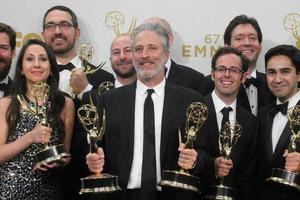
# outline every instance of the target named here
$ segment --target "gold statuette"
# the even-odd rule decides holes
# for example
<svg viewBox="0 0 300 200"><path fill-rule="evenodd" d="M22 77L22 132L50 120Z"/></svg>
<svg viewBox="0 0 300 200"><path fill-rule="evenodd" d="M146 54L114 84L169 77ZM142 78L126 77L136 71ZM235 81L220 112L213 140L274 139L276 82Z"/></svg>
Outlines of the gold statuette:
<svg viewBox="0 0 300 200"><path fill-rule="evenodd" d="M208 114L208 110L205 104L198 102L193 102L188 106L186 113L186 117L185 132L187 140L184 147L192 149L193 147L193 141L195 140L199 130L206 119L207 121ZM199 178L192 175L186 170L180 169L179 171L173 170L166 170L162 171L162 177L159 183L160 186L167 187L176 188L182 190L188 190L194 192L199 192ZM179 133L179 140L181 137Z"/></svg>
<svg viewBox="0 0 300 200"><path fill-rule="evenodd" d="M31 106L21 94L17 96L22 108L39 117L39 123L44 126L50 126L50 125L47 118L47 105L51 106L49 100L48 102L49 93L49 89L50 89L48 84L44 82L37 82L39 83L35 83L32 87L31 93L32 95L35 99L35 107ZM44 149L39 152L35 155L35 159L37 164L50 164L55 162L60 164L64 163L63 159L69 157L70 157L70 153L66 152L63 144L60 144L52 146L47 143L46 142ZM38 102L42 101L43 105L40 107L38 103Z"/></svg>
<svg viewBox="0 0 300 200"><path fill-rule="evenodd" d="M241 135L241 126L238 122L234 121L229 121L225 123L224 127L219 134L219 142L218 140L220 155L225 159L230 159L231 151L232 153L232 148L235 146L239 139ZM205 199L216 200L220 199L229 200L238 200L237 194L238 196L238 194L236 189L224 185L224 178L226 177L219 177L220 183L219 185L209 186L207 191L205 194Z"/></svg>
<svg viewBox="0 0 300 200"><path fill-rule="evenodd" d="M78 117L81 123L87 132L89 136L90 140L90 153L97 153L98 148L97 143L101 141L104 135L105 131L105 122L106 120L105 115L105 111L103 108L102 119L101 118L102 123L100 128L99 121L99 116L96 108L92 100L91 95L90 98L91 104L85 104L80 107L77 112ZM114 192L120 190L118 183L118 177L113 175L102 173L102 174L98 173L81 179L81 187L80 194L95 193L103 193ZM104 82L99 86L98 91L99 95L113 88L113 84L109 82Z"/></svg>
<svg viewBox="0 0 300 200"><path fill-rule="evenodd" d="M287 114L288 120L290 126L291 134L290 141L288 147L288 151L289 153L298 151L297 150L297 148L300 142L300 105L296 105L296 106L289 109ZM288 171L284 169L277 168L273 168L272 170L271 177L266 180L281 184L300 190L300 176L299 172L296 172Z"/></svg>

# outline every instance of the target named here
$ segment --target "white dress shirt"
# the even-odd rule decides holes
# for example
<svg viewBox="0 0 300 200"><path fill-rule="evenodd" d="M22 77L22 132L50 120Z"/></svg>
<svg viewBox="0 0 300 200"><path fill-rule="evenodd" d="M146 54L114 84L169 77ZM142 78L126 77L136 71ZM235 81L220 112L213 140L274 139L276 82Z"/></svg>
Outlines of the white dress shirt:
<svg viewBox="0 0 300 200"><path fill-rule="evenodd" d="M258 110L258 100L257 87L251 84L250 85L247 89L245 86L245 89L249 102L252 114L254 114L256 117ZM251 75L247 77L250 78L252 77L255 78L257 77L256 70L255 70L250 74Z"/></svg>
<svg viewBox="0 0 300 200"><path fill-rule="evenodd" d="M71 97L72 93L72 89L69 84L69 81L71 76L71 72L68 70L64 70L59 73L60 77L59 82L59 89L64 92L70 95ZM75 68L81 69L81 61L77 55L76 57L69 61L75 66ZM76 96L80 99L82 99L82 97L83 93L92 89L92 85L90 84L88 84L86 88L79 94ZM58 64L60 64L62 63L59 63L57 60Z"/></svg>
<svg viewBox="0 0 300 200"><path fill-rule="evenodd" d="M147 96L147 89L151 89L144 85L141 81L137 80L136 96L135 101L135 111L134 144L134 149L133 160L131 168L129 180L127 188L130 189L139 189L141 186L141 180L143 157L143 144L144 132L143 128L144 108L144 103ZM155 124L155 144L156 162L156 166L157 182L159 182L161 178L160 155L161 133L162 115L163 111L163 107L165 92L165 79L162 82L153 88L155 92L151 95L154 104ZM156 188L160 191L160 186Z"/></svg>
<svg viewBox="0 0 300 200"><path fill-rule="evenodd" d="M229 120L231 121L235 121L236 119L236 98L232 104L228 105L221 100L217 95L214 90L212 93L212 97L216 113L217 120L218 126L219 133L221 129L221 124L223 117L223 115L221 111L224 107L231 107L233 111L229 112Z"/></svg>
<svg viewBox="0 0 300 200"><path fill-rule="evenodd" d="M287 115L284 115L280 112L278 112L274 117L273 121L272 130L272 147L274 153L280 137L288 121ZM300 91L298 91L295 95L288 100L288 109L294 107L300 99ZM282 104L282 102L280 102L277 98L276 103L277 104Z"/></svg>

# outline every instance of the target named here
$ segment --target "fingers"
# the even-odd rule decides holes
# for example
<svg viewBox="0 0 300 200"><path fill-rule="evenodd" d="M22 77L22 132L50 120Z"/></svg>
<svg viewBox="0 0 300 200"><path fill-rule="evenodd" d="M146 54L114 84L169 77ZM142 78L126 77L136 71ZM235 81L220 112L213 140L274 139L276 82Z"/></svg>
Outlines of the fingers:
<svg viewBox="0 0 300 200"><path fill-rule="evenodd" d="M33 130L28 133L32 141L32 143L48 143L50 141L52 130L52 128L40 125L37 125Z"/></svg>
<svg viewBox="0 0 300 200"><path fill-rule="evenodd" d="M71 74L69 84L71 88L72 86L73 91L75 94L79 94L89 83L87 79L86 75L82 70L78 69L73 69L71 72Z"/></svg>
<svg viewBox="0 0 300 200"><path fill-rule="evenodd" d="M193 149L185 149L183 148L185 147L180 145L179 150L180 152L178 160L178 165L182 168L188 170L193 168L195 163L197 159L197 152Z"/></svg>
<svg viewBox="0 0 300 200"><path fill-rule="evenodd" d="M286 153L284 154L285 156L286 161L285 165L285 169L289 171L296 172L300 172L300 153L296 152L291 152L293 153Z"/></svg>
<svg viewBox="0 0 300 200"><path fill-rule="evenodd" d="M86 164L87 164L90 171L96 173L101 173L103 171L104 161L105 163L104 157L104 153L102 148L98 148L98 152L96 153L89 153L86 157Z"/></svg>
<svg viewBox="0 0 300 200"><path fill-rule="evenodd" d="M217 159L216 157L215 164L215 169L218 176L223 177L228 175L230 171L230 170L233 166L232 160L227 160L222 157L218 157Z"/></svg>

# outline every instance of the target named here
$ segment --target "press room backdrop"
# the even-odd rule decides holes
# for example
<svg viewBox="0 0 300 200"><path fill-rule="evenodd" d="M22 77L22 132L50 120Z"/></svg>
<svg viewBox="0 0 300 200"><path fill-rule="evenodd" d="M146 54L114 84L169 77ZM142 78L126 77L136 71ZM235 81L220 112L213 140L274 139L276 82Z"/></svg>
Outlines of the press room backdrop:
<svg viewBox="0 0 300 200"><path fill-rule="evenodd" d="M105 70L111 71L109 59L109 53L110 43L117 34L127 32L140 24L146 19L152 16L156 16L164 18L169 21L175 34L175 43L171 49L171 55L176 62L189 66L205 74L210 73L210 66L211 58L215 51L223 45L223 33L230 20L237 15L244 14L257 18L263 32L263 50L259 60L258 69L264 72L263 55L268 49L276 45L285 43L295 45L300 48L300 0L170 0L166 1L160 0L42 0L0 0L0 6L1 10L0 15L0 21L9 24L18 32L17 37L17 49L19 50L23 43L29 38L39 38L42 30L42 18L47 9L55 5L64 5L69 7L77 14L82 34L79 43L86 42L92 43L96 51L92 63L97 64L106 60Z"/></svg>

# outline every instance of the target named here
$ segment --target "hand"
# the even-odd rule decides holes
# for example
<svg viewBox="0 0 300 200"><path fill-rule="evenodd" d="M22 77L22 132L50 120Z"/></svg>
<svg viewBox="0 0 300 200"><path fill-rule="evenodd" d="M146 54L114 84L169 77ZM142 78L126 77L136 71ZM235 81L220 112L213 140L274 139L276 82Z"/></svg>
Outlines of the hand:
<svg viewBox="0 0 300 200"><path fill-rule="evenodd" d="M104 153L102 148L98 148L98 149L97 153L89 153L86 157L86 164L87 164L90 171L96 173L101 173L103 171L103 167L105 162L104 157L105 159Z"/></svg>
<svg viewBox="0 0 300 200"><path fill-rule="evenodd" d="M40 124L39 124L31 131L27 133L30 138L33 144L34 143L48 143L50 140L52 129L52 128L44 126L43 126Z"/></svg>
<svg viewBox="0 0 300 200"><path fill-rule="evenodd" d="M80 69L75 69L77 68L71 70L70 80L69 84L75 94L79 94L86 88L89 83L87 79L86 74Z"/></svg>
<svg viewBox="0 0 300 200"><path fill-rule="evenodd" d="M186 149L184 144L181 143L178 149L179 153L180 152L178 161L178 165L182 168L186 170L192 169L195 165L197 158L197 152L193 149Z"/></svg>
<svg viewBox="0 0 300 200"><path fill-rule="evenodd" d="M55 162L50 164L44 163L38 163L35 165L33 170L36 171L48 171L50 169L56 168L61 166L61 165Z"/></svg>
<svg viewBox="0 0 300 200"><path fill-rule="evenodd" d="M285 169L289 171L296 172L300 172L300 153L296 152L288 153L288 150L285 150L285 152L283 156L284 156L286 161L285 164Z"/></svg>
<svg viewBox="0 0 300 200"><path fill-rule="evenodd" d="M227 176L230 170L233 166L232 160L231 159L227 160L222 157L219 157L215 159L215 170L217 174L217 176L222 177Z"/></svg>

